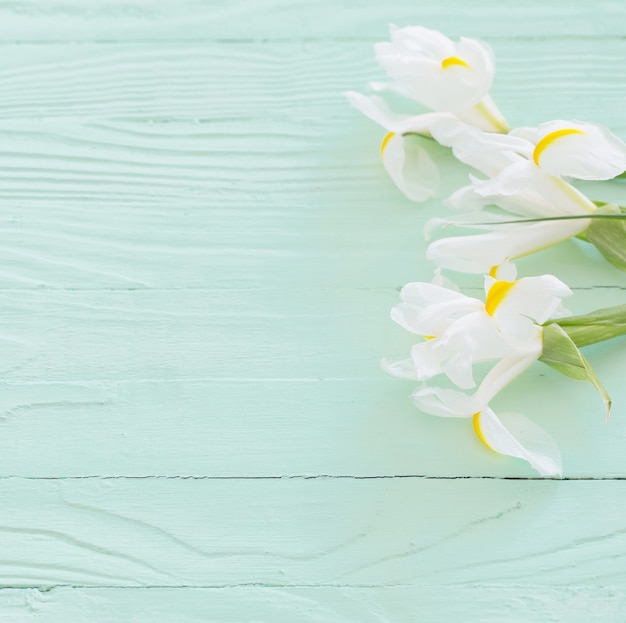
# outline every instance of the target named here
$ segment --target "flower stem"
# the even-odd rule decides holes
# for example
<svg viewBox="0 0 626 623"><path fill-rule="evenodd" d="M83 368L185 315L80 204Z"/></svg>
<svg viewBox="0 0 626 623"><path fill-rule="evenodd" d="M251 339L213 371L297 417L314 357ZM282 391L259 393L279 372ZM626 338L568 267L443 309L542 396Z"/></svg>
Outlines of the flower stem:
<svg viewBox="0 0 626 623"><path fill-rule="evenodd" d="M527 223L549 221L569 220L590 219L609 219L626 220L626 213L620 214L598 214L576 215L546 217L528 218L499 221L483 222L471 223L474 225L482 225L486 226L491 225Z"/></svg>

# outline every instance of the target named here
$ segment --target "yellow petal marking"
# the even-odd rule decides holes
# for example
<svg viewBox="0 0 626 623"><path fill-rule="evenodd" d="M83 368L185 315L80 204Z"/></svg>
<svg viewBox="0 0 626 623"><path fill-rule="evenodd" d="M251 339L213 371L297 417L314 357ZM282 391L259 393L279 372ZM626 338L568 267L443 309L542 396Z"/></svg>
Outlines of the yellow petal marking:
<svg viewBox="0 0 626 623"><path fill-rule="evenodd" d="M494 450L488 443L485 438L480 425L480 420L481 412L478 412L473 415L473 427L476 434L480 441L491 450Z"/></svg>
<svg viewBox="0 0 626 623"><path fill-rule="evenodd" d="M492 266L488 274L489 274L489 276L495 279L497 277L497 273L499 266L500 265L496 265Z"/></svg>
<svg viewBox="0 0 626 623"><path fill-rule="evenodd" d="M514 281L511 282L507 281L495 281L488 292L485 305L486 312L492 317L498 307L505 298L510 290L518 282Z"/></svg>
<svg viewBox="0 0 626 623"><path fill-rule="evenodd" d="M436 336L432 335L423 335L424 339L428 341L429 340L435 339Z"/></svg>
<svg viewBox="0 0 626 623"><path fill-rule="evenodd" d="M442 71L452 66L461 66L470 69L470 66L463 60L455 56L451 56L446 58L441 61L441 65Z"/></svg>
<svg viewBox="0 0 626 623"><path fill-rule="evenodd" d="M386 134L382 141L380 149L381 155L383 155L386 147L390 139L394 136L395 132L388 132L390 133Z"/></svg>
<svg viewBox="0 0 626 623"><path fill-rule="evenodd" d="M542 138L536 145L533 154L533 159L537 167L539 164L539 159L544 150L561 137L576 134L586 134L582 130L571 128L564 128L564 129L553 131Z"/></svg>

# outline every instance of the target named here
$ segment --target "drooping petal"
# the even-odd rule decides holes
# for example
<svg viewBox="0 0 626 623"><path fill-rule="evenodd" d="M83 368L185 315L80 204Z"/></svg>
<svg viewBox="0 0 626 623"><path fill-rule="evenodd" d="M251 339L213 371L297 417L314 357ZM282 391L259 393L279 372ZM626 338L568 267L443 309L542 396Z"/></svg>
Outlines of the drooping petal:
<svg viewBox="0 0 626 623"><path fill-rule="evenodd" d="M476 189L476 185L482 182L471 175L472 184L461 188L444 201L445 205L457 211L477 211L488 205L495 205L512 214L529 218L538 218L568 215L582 212L576 200L576 211L572 211L570 199L565 204L558 196L557 201L552 201L531 188L527 188L515 194L509 195L497 195L479 194ZM484 219L482 214L477 214L476 223ZM500 217L500 220L511 220Z"/></svg>
<svg viewBox="0 0 626 623"><path fill-rule="evenodd" d="M458 391L436 387L427 386L416 390L411 396L415 405L422 411L429 414L442 417L471 417L480 407L479 403L473 397Z"/></svg>
<svg viewBox="0 0 626 623"><path fill-rule="evenodd" d="M454 154L457 159L491 177L498 174L510 165L524 160L521 154L530 154L533 148L532 144L522 139L492 132L485 132L471 125L452 120L442 119L432 126L431 135L442 145L452 148Z"/></svg>
<svg viewBox="0 0 626 623"><path fill-rule="evenodd" d="M492 267L541 250L559 243L579 234L589 226L589 219L577 219L573 220L551 221L535 223L503 226L501 229L483 234L442 238L431 243L427 249L427 257L441 267L459 272L470 273L488 273Z"/></svg>
<svg viewBox="0 0 626 623"><path fill-rule="evenodd" d="M562 215L578 215L591 214L595 212L597 208L593 202L580 191L570 184L561 178L545 174L541 170L536 169L533 184L534 190L557 208Z"/></svg>
<svg viewBox="0 0 626 623"><path fill-rule="evenodd" d="M483 216L478 212L484 207L492 204L497 205L491 196L486 197L476 192L473 183L460 188L444 200L444 205L456 211L476 212L479 217ZM470 175L470 179L478 181L475 177Z"/></svg>
<svg viewBox="0 0 626 623"><path fill-rule="evenodd" d="M368 90L369 90L375 93L391 93L405 97L410 99L410 94L406 90L401 83L395 82L389 82L371 81L367 83Z"/></svg>
<svg viewBox="0 0 626 623"><path fill-rule="evenodd" d="M559 177L546 173L543 169L536 166L532 160L533 149L537 149L533 144L520 136L489 134L458 123L452 124L443 120L433 126L432 135L443 144L450 144L458 158L488 175L489 179L481 180L472 177L472 184L451 197L448 202L458 208L461 201L466 201L474 209L480 205L479 197L483 198L482 204L494 204L514 213L542 216L587 214L595 211L595 205L582 193ZM526 134L530 134L532 129L527 129Z"/></svg>
<svg viewBox="0 0 626 623"><path fill-rule="evenodd" d="M457 357L456 361L449 361L458 354L444 348L439 339L434 339L414 345L411 350L411 356L418 380L425 381L444 373L452 375L454 383L463 388L470 388L474 386L471 367L471 360L468 356Z"/></svg>
<svg viewBox="0 0 626 623"><path fill-rule="evenodd" d="M424 335L434 335L441 336L448 326L461 320L469 315L476 313L482 313L483 309L483 304L477 299L473 299L468 297L464 300L460 300L444 304L432 304L422 310L418 317L417 322L420 327L424 330Z"/></svg>
<svg viewBox="0 0 626 623"><path fill-rule="evenodd" d="M344 93L351 105L372 120L391 132L399 134L406 133L412 133L429 134L432 126L438 122L455 118L448 113L436 112L426 113L419 115L405 115L392 112L388 105L381 97L374 95L369 96L353 91L349 91Z"/></svg>
<svg viewBox="0 0 626 623"><path fill-rule="evenodd" d="M438 336L442 333L452 320L482 308L481 301L467 296L457 291L428 282L416 282L407 284L403 287L400 294L401 302L391 309L391 318L408 331L419 335Z"/></svg>
<svg viewBox="0 0 626 623"><path fill-rule="evenodd" d="M506 413L498 417L487 404L493 397L537 359L537 354L521 357L512 357L498 362L487 375L475 395L468 395L458 391L436 387L422 387L411 394L415 405L424 412L442 417L474 417L474 428L479 438L489 447L496 452L525 460L542 475L551 476L560 475L562 471L560 453L552 438L542 429L522 415Z"/></svg>
<svg viewBox="0 0 626 623"><path fill-rule="evenodd" d="M407 303L400 303L392 307L390 314L392 320L393 320L403 328L411 333L422 336L431 334L423 332L419 322L419 315L421 311L421 307Z"/></svg>
<svg viewBox="0 0 626 623"><path fill-rule="evenodd" d="M446 416L468 417L486 409L490 400L499 392L536 361L540 355L541 350L540 346L534 353L518 356L511 356L498 361L486 375L477 391L472 395L452 390L429 386L418 389L412 396L417 405L425 412L440 415L444 412Z"/></svg>
<svg viewBox="0 0 626 623"><path fill-rule="evenodd" d="M399 360L395 361L391 361L385 358L381 360L381 368L390 375L411 380L418 380L416 370L412 360L408 359Z"/></svg>
<svg viewBox="0 0 626 623"><path fill-rule="evenodd" d="M393 307L391 311L391 318L406 330L419 336L439 337L452 322L472 312L481 311L483 306L481 302L476 299L465 297L451 301L431 303L425 306L402 302Z"/></svg>
<svg viewBox="0 0 626 623"><path fill-rule="evenodd" d="M555 442L549 434L530 420L520 414L508 413L498 416L488 406L475 417L475 427L480 438L492 449L499 453L525 460L543 476L562 476L562 463L559 450Z"/></svg>
<svg viewBox="0 0 626 623"><path fill-rule="evenodd" d="M517 194L529 188L533 188L537 174L536 167L528 160L523 159L517 161L503 169L495 176L483 181L476 181L474 184L475 191L482 196L512 195Z"/></svg>
<svg viewBox="0 0 626 623"><path fill-rule="evenodd" d="M405 285L400 292L400 297L402 301L423 307L435 303L442 303L464 301L470 297L456 290L429 282L412 282Z"/></svg>
<svg viewBox="0 0 626 623"><path fill-rule="evenodd" d="M411 350L411 356L418 380L425 381L444 373L456 385L464 389L468 389L475 386L472 367L472 357L470 353L458 352L447 348L440 339L436 338L414 345Z"/></svg>
<svg viewBox="0 0 626 623"><path fill-rule="evenodd" d="M436 195L439 187L439 172L437 166L426 150L411 137L407 138L399 134L392 134L385 142L382 151L383 162L385 169L392 180L405 196L414 202L422 202Z"/></svg>
<svg viewBox="0 0 626 623"><path fill-rule="evenodd" d="M445 348L453 352L462 354L470 358L472 363L491 360L520 354L526 350L526 345L515 343L499 331L495 322L485 311L484 307L479 311L465 315L454 322L445 330L440 339Z"/></svg>
<svg viewBox="0 0 626 623"><path fill-rule="evenodd" d="M424 238L427 242L431 240L434 232L453 226L466 229L495 230L501 229L507 221L511 221L514 217L510 215L497 214L487 210L478 210L465 213L457 214L453 217L444 218L438 217L429 219L424 226ZM437 268L436 271L441 271L441 268Z"/></svg>
<svg viewBox="0 0 626 623"><path fill-rule="evenodd" d="M613 178L626 170L626 144L603 126L585 122L556 120L540 125L537 130L538 141L534 150L533 158L535 163L546 173L553 176L566 176L586 180L605 180Z"/></svg>
<svg viewBox="0 0 626 623"><path fill-rule="evenodd" d="M481 358L477 357L475 353L457 352L452 351L452 354L443 362L442 371L450 380L455 385L463 389L469 389L475 387L475 383L473 371L473 364L479 362Z"/></svg>

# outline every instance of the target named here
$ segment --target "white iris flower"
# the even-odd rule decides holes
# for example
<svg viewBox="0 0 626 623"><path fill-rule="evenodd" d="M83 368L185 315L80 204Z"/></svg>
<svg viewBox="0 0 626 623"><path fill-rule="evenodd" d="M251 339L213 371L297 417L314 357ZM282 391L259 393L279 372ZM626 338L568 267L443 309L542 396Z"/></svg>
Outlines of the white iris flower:
<svg viewBox="0 0 626 623"><path fill-rule="evenodd" d="M393 26L390 29L391 41L376 44L375 51L378 62L394 82L388 85L373 85L378 88L393 90L435 111L453 113L459 120L489 131L501 132L508 130L506 123L488 95L493 82L495 67L492 51L486 44L477 40L462 37L457 44L441 33L419 26L400 28Z"/></svg>
<svg viewBox="0 0 626 623"><path fill-rule="evenodd" d="M456 43L437 31L418 26L399 28L391 26L391 42L378 43L375 47L378 62L391 78L391 83L375 83L370 86L376 91L393 91L409 98L435 112L416 115L404 115L393 113L382 98L351 92L345 93L352 105L388 131L381 148L384 166L392 179L406 196L415 201L423 201L435 195L439 181L437 168L425 149L403 139L406 134L434 135L431 131L437 123L470 124L488 132L505 132L509 130L505 120L488 94L492 84L495 69L492 52L487 45L474 39L462 38Z"/></svg>
<svg viewBox="0 0 626 623"><path fill-rule="evenodd" d="M485 302L442 286L421 282L407 284L400 293L401 302L392 309L391 318L411 333L421 336L425 339L412 347L410 359L393 362L383 361L383 368L392 375L424 381L443 373L462 389L474 387L472 364L509 357L530 356L536 359L542 354L542 328L538 326L550 318L562 315L561 299L571 295L571 290L553 275L515 279L514 267L509 265L496 276L485 276Z"/></svg>
<svg viewBox="0 0 626 623"><path fill-rule="evenodd" d="M484 180L472 178L472 184L457 191L448 201L453 208L479 210L456 222L471 227L473 223L483 223L485 229L496 228L493 232L471 236L445 238L434 242L428 247L427 256L439 266L462 272L488 272L492 267L540 250L582 233L590 226L590 220L584 218L503 225L485 225L488 215L479 209L490 204L496 205L518 218L583 217L597 212L596 204L565 180L570 177L585 180L602 180L611 179L626 169L626 145L606 128L594 124L571 121L552 121L535 128L520 128L505 136L495 135L457 124L439 123L433 131L439 141L452 147L456 157L490 177Z"/></svg>

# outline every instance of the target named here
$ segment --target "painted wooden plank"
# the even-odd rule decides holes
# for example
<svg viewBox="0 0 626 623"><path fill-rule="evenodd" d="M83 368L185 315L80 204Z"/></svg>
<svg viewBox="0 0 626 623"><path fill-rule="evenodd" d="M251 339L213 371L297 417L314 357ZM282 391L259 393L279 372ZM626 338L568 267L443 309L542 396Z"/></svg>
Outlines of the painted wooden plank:
<svg viewBox="0 0 626 623"><path fill-rule="evenodd" d="M181 415L185 422L178 440L188 448L182 457L173 457L172 469L178 474L220 474L379 473L470 473L531 474L529 470L512 462L487 462L479 445L449 460L440 450L449 446L449 424L430 422L423 429L407 399L413 384L386 378L377 366L382 355L404 355L411 339L389 321L388 310L398 299L396 290L183 290L174 297L166 291L6 291L0 298L5 320L3 381L7 383L3 407L6 415L2 474L54 475L167 473L158 456L167 445ZM609 428L598 423L599 402L590 388L562 379L538 364L530 385L518 384L503 403L517 405L532 386L536 397L524 408L553 423L555 438L567 437L574 450L567 453L568 474L625 473L622 452L623 427L620 373L622 343L598 347L593 361L615 399L615 415ZM623 290L601 288L577 293L570 306L574 312L621 302ZM258 440L253 471L239 471L242 456L229 450L244 430L247 440L242 454L247 457ZM396 431L400 421L389 425L388 414L390 409L399 410L404 426L411 431L402 453L397 448L404 436ZM63 430L64 445L85 448L77 454L59 453L47 440ZM355 446L339 445L332 461L323 450L331 440L353 439L362 438ZM557 411L550 400L554 382L570 393ZM570 434L569 410L582 419L580 434ZM25 453L24 440L41 445L35 462ZM125 459L111 467L107 457L123 444ZM146 456L142 450L147 430L155 452ZM386 427L389 446L382 454L376 449ZM467 427L454 427L454 439L465 440ZM207 439L216 447L208 461L205 449ZM590 450L604 447L600 460ZM236 387L250 383L248 393ZM549 374L543 385L539 375ZM334 428L340 423L343 435Z"/></svg>
<svg viewBox="0 0 626 623"><path fill-rule="evenodd" d="M402 201L384 178L377 181L386 188L391 204L371 197L360 205L350 205L349 189L336 193L336 201L346 198L344 205L324 201L316 213L314 200L306 200L308 206L293 204L269 213L259 205L233 209L222 206L191 207L172 199L172 205L134 206L126 197L118 205L76 198L71 202L44 198L6 201L11 204L0 219L0 289L13 291L28 289L119 290L212 289L211 298L218 297L221 290L268 290L256 298L270 297L275 306L305 290L320 290L320 296L333 297L327 290L362 289L391 292L388 299L394 305L399 287L410 281L431 280L434 267L424 260L423 224L438 213L437 205L417 208ZM594 248L576 240L518 261L520 275L542 274L548 269L576 289L614 288L613 303L620 303L619 289L626 287L626 276L607 264ZM481 285L479 276L449 275L457 282L475 290ZM356 194L364 192L351 185Z"/></svg>
<svg viewBox="0 0 626 623"><path fill-rule="evenodd" d="M363 145L350 147L371 153L365 167L339 163L333 171L334 156L311 159L310 155L286 153L264 155L267 168L251 174L245 182L236 183L237 154L197 157L192 165L184 163L183 152L157 160L148 152L125 147L124 161L117 150L100 141L67 146L63 130L46 136L44 131L26 138L5 139L6 154L0 160L5 172L0 191L4 206L0 234L0 288L205 288L398 287L411 280L431 279L433 267L424 260L423 226L427 219L442 214L438 200L420 207L404 199L385 176L374 149L375 131ZM574 242L519 262L526 275L544 271L545 264L573 286L626 286L626 277L605 264L597 252L584 243ZM592 197L624 201L622 184L587 185ZM447 186L442 196L463 184L467 169L448 167L456 184ZM320 138L311 147L320 148ZM344 151L349 160L353 151ZM469 284L477 282L459 277Z"/></svg>
<svg viewBox="0 0 626 623"><path fill-rule="evenodd" d="M439 421L429 420L428 436L421 437L408 400L409 386L383 380L376 363L387 352L388 308L397 301L394 288L411 279L429 278L430 267L420 264L423 249L414 244L424 219L436 211L421 212L402 200L385 179L372 144L377 131L336 101L344 116L353 118L348 151L336 153L335 142L308 129L302 136L295 121L270 126L257 142L274 150L263 157L268 166L234 189L245 149L238 122L223 121L222 133L206 130L211 124L137 122L5 121L7 218L3 230L3 286L12 287L158 289L148 294L19 293L6 291L5 378L21 384L19 396L37 387L39 400L8 401L8 412L35 404L44 427L23 428L36 420L9 417L4 474L54 475L175 473L180 474L418 473L530 475L530 470L519 464L486 461L480 446L471 446L448 462L450 437L466 444L466 428L444 433ZM581 386L554 416L551 432L560 440L567 411L592 415L568 435L565 448L568 474L623 474L621 432L596 426L594 397ZM579 244L546 256L559 259L554 271L578 285L623 283L623 277L587 257ZM215 382L256 379L268 422L260 430L253 398L220 398ZM305 378L302 399L310 407L307 433L294 428L293 413L303 412L296 394L278 410L275 380L283 378L297 384ZM397 446L400 436L388 430L388 446L380 450L391 402L382 402L379 387L388 388L410 434L401 453ZM188 451L165 465L157 460L172 436L171 413L184 410L189 422L178 438ZM146 397L143 382L182 381L183 403L170 404L159 391ZM357 432L357 445L339 444L328 459L329 431L346 417L345 433ZM542 420L552 416L546 392L531 405ZM218 440L235 440L244 430L249 441L236 454ZM23 439L38 440L38 461L28 461ZM604 304L621 302L621 290L602 290ZM212 406L210 422L225 421L221 432L208 426L204 404ZM376 440L360 418L369 405ZM175 298L159 288L201 289ZM206 137L223 147L217 157L203 147ZM545 262L545 254L523 265L528 274ZM119 425L133 431L120 453ZM118 392L117 386L128 377L143 384ZM47 441L61 436L68 451L61 453ZM290 421L289 435L277 437L272 432ZM241 468L243 456L254 456L254 469ZM146 66L146 58L132 56L123 63ZM206 437L218 448L207 460ZM307 148L285 147L285 135ZM369 149L367 169L356 154ZM317 379L337 378L335 385L317 385ZM37 382L55 380L48 406L48 387ZM346 169L338 165L352 156L356 163ZM154 451L145 455L146 430ZM237 66L244 67L251 54L249 47ZM326 426L318 419L322 396ZM249 164L258 161L260 148L249 155ZM110 452L122 457L111 467ZM582 271L576 263L572 259L587 259ZM252 125L257 111L246 109ZM343 377L352 382L345 390L340 386ZM65 47L45 48L47 55ZM71 453L74 443L86 450ZM609 389L620 386L610 376ZM341 418L332 408L341 404ZM587 310L585 298L577 308Z"/></svg>
<svg viewBox="0 0 626 623"><path fill-rule="evenodd" d="M46 383L42 382L2 384L0 475L37 477L102 476L183 476L260 477L334 475L363 476L392 475L531 477L536 475L526 463L491 453L478 441L468 420L449 420L423 415L412 406L409 397L413 384L379 377L373 380L218 380ZM522 411L548 430L559 443L567 477L625 477L626 417L620 374L607 374L608 364L618 366L624 352L603 353L598 368L615 401L613 417L605 423L600 399L585 385L571 383L538 364L494 403L498 409Z"/></svg>
<svg viewBox="0 0 626 623"><path fill-rule="evenodd" d="M422 223L441 210L437 201L423 209L404 200L386 178L376 154L380 130L348 108L338 94L343 88L360 86L374 72L370 48L345 43L303 51L293 43L268 46L229 46L233 53L223 62L222 46L121 46L112 54L109 46L80 46L81 60L72 46L13 46L14 54L5 54L3 80L10 95L1 103L3 152L0 158L4 225L0 234L0 287L111 288L295 287L303 283L325 287L397 287L412 279L429 279L431 268L423 262ZM504 98L519 115L568 113L578 118L598 115L598 93L602 93L602 120L623 123L621 96L613 78L622 71L623 41L600 46L594 41L584 49L584 62L579 62L580 47L566 51L556 43L540 42L530 65L521 62L526 44L507 42L512 72ZM626 284L623 277L576 244L522 262L526 274L540 271L547 261L555 261L555 272L576 286ZM451 180L441 196L463 183L468 171L453 165L439 152ZM588 186L595 197L621 199L623 185ZM533 90L526 85L544 55L552 65ZM105 114L138 119L95 120ZM46 118L38 121L13 117L24 115ZM170 120L169 115L202 118ZM553 86L546 84L547 76L556 76ZM239 80L226 81L227 75L241 76Z"/></svg>
<svg viewBox="0 0 626 623"><path fill-rule="evenodd" d="M381 356L404 356L413 340L388 319L388 308L396 302L396 291L289 291L221 290L84 292L8 291L0 294L4 321L1 413L0 474L39 476L121 475L190 475L265 476L311 474L360 475L393 474L533 476L525 463L490 454L474 437L470 421L452 421L421 415L409 402L414 383L386 377L379 367ZM494 402L495 408L523 411L547 428L562 446L567 476L625 475L626 401L622 389L624 339L587 349L587 354L614 400L613 417L605 424L601 401L590 386L565 379L539 362ZM620 301L622 290L598 289L575 296L571 306L576 313ZM172 444L185 451L169 453Z"/></svg>
<svg viewBox="0 0 626 623"><path fill-rule="evenodd" d="M496 96L517 123L559 116L599 118L623 134L621 40L622 7L607 2L590 8L483 3L468 17L458 1L421 9L406 3L391 7L335 6L330 21L328 4L248 2L224 8L196 2L89 1L82 3L12 3L0 8L0 39L37 42L32 46L4 46L0 73L7 96L0 105L3 218L0 239L4 358L0 474L28 476L109 475L164 476L138 479L0 479L0 584L7 586L189 586L221 588L187 589L71 589L0 591L0 620L52 620L197 619L272 620L303 618L319 621L409 619L451 604L449 615L467 619L467 601L475 600L477 620L532 613L537 620L622 615L624 566L623 481L541 482L423 478L302 478L307 475L530 475L523 464L487 456L463 423L418 417L406 398L411 385L382 378L376 363L389 346L405 343L385 320L397 286L427 274L414 236L427 216L402 201L384 178L376 154L377 130L350 112L337 94L374 77L370 41L384 37L384 22L425 20L449 32L519 39L504 42ZM520 403L561 441L569 475L623 476L624 420L600 423L597 399L589 389L534 370L501 399ZM621 302L623 282L597 264L581 245L570 245L559 254L581 295L572 307ZM593 350L620 415L622 346L618 344ZM142 41L141 45L41 45L42 41L124 40ZM277 44L199 45L191 40L281 39ZM545 42L535 38L558 32L561 36L603 34L602 40ZM339 38L330 46L300 39L303 35ZM589 259L579 276L563 259ZM246 479L231 476L299 476L294 478ZM531 273L545 256L522 266ZM150 43L181 38L190 43Z"/></svg>
<svg viewBox="0 0 626 623"><path fill-rule="evenodd" d="M430 281L434 267L425 261L422 225L438 211L435 206L417 209L398 200L395 189L388 188L391 200L402 202L394 207L382 201L349 208L346 204L334 211L328 202L317 214L298 210L297 204L283 214L260 212L260 206L237 210L229 217L221 210L187 208L177 201L174 209L159 206L133 208L126 199L123 207L108 204L102 207L86 198L73 203L50 200L11 201L16 208L7 212L0 235L0 289L8 293L33 289L62 290L210 290L209 298L219 297L220 290L264 290L256 298L270 297L278 308L280 302L307 290L332 298L332 290L354 288L356 297L362 289L387 292L390 304L395 304L399 287L411 281ZM579 291L600 287L613 290L612 304L621 303L620 290L626 287L626 276L607 264L593 247L574 240L518 261L519 275L538 275L548 270ZM478 292L480 277L449 273L454 282ZM349 199L348 190L337 194L336 200ZM28 211L17 214L25 203ZM595 306L590 300L586 310Z"/></svg>
<svg viewBox="0 0 626 623"><path fill-rule="evenodd" d="M473 4L470 11L462 0L420 4L397 0L391 3L344 2L340 4L305 0L260 0L231 2L227 6L216 1L182 0L55 0L40 4L29 0L16 0L3 5L0 14L0 37L7 41L98 40L118 41L131 39L146 40L227 39L315 38L344 37L357 38L379 36L389 21L402 24L423 23L430 27L444 29L452 34L472 34L482 36L575 36L622 35L621 25L626 15L622 4L604 0L592 4L580 2L573 3L529 1L522 4L509 1L486 0Z"/></svg>
<svg viewBox="0 0 626 623"><path fill-rule="evenodd" d="M286 152L264 158L272 161L273 180L260 181L267 171L256 172L254 180L234 187L237 151L230 155L233 169L224 174L223 164L215 163L223 156L199 157L193 166L184 165L181 146L178 159L166 156L157 163L147 149L145 162L137 162L136 147L127 146L125 163L116 148L110 150L103 135L90 144L74 142L62 134L29 133L12 141L7 131L6 148L12 150L2 159L7 175L0 188L7 205L3 212L0 283L3 288L199 288L316 286L329 287L396 287L411 279L429 279L432 268L423 261L422 226L427 219L440 213L437 202L423 208L406 202L388 182L372 150L371 162L356 175L356 167L347 167L348 180L322 160L313 163L303 155L302 169L309 168L303 180L293 162L299 155ZM556 272L574 286L626 285L623 275L607 267L596 252L574 242L554 251L521 262L528 275L540 269L549 258ZM589 187L595 197L620 199L622 186L608 184ZM468 171L457 169L455 178L460 185ZM82 131L76 125L69 135Z"/></svg>
<svg viewBox="0 0 626 623"><path fill-rule="evenodd" d="M344 125L359 116L344 103L341 93L349 89L364 89L368 82L384 78L374 59L373 41L287 42L256 43L198 43L42 45L7 45L0 61L0 78L3 84L0 119L64 117L75 121L80 118L153 119L152 124L124 137L123 128L112 127L108 142L115 146L116 136L142 150L135 156L167 155L167 147L187 150L188 159L223 147L214 138L209 148L197 139L216 129L216 123L226 123L221 137L237 139L242 158L246 150L253 154L264 147L277 145L283 150L299 146L299 138L319 137L319 126L325 126L324 137L335 139L338 134L354 141L356 132ZM573 116L602 122L625 134L626 128L620 105L625 95L623 60L626 48L623 39L586 39L563 42L551 38L532 40L501 39L494 43L497 67L493 94L512 125L532 125L549 119ZM198 125L188 124L178 137L176 121L189 117ZM167 144L153 142L160 135ZM87 130L92 137L97 128ZM244 125L253 120L254 128ZM25 133L28 127L16 126ZM74 132L74 142L81 138ZM260 138L271 141L267 146Z"/></svg>
<svg viewBox="0 0 626 623"><path fill-rule="evenodd" d="M509 586L487 587L468 586L389 587L306 587L300 588L236 587L216 589L165 588L149 589L80 589L60 587L43 592L36 589L5 589L0 592L0 621L8 623L94 623L117 623L122 620L138 623L203 623L210 621L229 623L291 623L295 620L302 623L380 623L388 621L441 620L488 623L525 623L529 621L581 623L620 623L626 610L626 595L622 586L606 587L549 587L541 586L521 587Z"/></svg>
<svg viewBox="0 0 626 623"><path fill-rule="evenodd" d="M378 357L388 351L405 350L415 341L388 319L389 307L398 301L395 293L372 290L331 291L324 300L317 291L303 289L286 296L265 291L233 290L184 290L174 293L151 290L125 291L45 291L29 290L0 292L0 302L5 320L4 339L6 346L2 368L4 381L71 381L155 379L276 379L379 378ZM594 307L616 304L615 293L622 297L622 290L597 288L592 294ZM570 305L574 311L592 304L586 296Z"/></svg>
<svg viewBox="0 0 626 623"><path fill-rule="evenodd" d="M55 481L8 479L0 481L3 502L0 527L0 585L13 587L96 586L228 587L241 585L286 586L393 586L422 587L472 584L476 586L561 587L624 587L626 544L624 520L626 494L624 481L544 481L381 479L198 480L166 479L59 480Z"/></svg>

